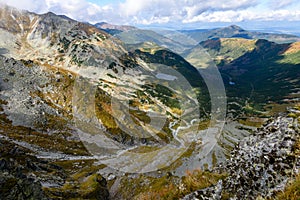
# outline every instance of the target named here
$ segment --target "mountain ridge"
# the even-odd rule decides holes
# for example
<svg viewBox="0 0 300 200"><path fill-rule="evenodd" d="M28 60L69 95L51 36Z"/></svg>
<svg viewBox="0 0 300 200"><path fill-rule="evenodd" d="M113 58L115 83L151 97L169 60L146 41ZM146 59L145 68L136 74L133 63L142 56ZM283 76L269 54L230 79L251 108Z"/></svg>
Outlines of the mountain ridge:
<svg viewBox="0 0 300 200"><path fill-rule="evenodd" d="M233 38L256 39L268 39L268 40L280 43L287 43L292 42L299 41L299 37L295 35L289 34L280 34L266 33L254 31L248 31L236 25L231 25L231 26L219 28L216 28L208 30L207 29L204 31L200 29L190 30L181 30L180 32L184 33L193 38L197 41L200 42L210 39L217 38Z"/></svg>

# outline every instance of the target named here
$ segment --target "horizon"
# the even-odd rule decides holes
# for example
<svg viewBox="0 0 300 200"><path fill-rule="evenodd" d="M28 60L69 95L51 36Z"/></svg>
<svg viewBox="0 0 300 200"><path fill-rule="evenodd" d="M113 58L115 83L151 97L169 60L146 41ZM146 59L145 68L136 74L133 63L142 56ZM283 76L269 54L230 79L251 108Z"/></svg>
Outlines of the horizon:
<svg viewBox="0 0 300 200"><path fill-rule="evenodd" d="M0 3L39 14L50 12L60 15L64 15L77 21L86 22L93 24L101 22L118 25L128 25L140 28L163 28L177 30L212 29L235 25L239 26L246 30L272 32L277 32L296 35L300 36L300 2L294 0L290 0L285 2L266 0L259 1L255 0L245 0L241 1L231 0L230 1L216 0L204 3L193 1L186 2L166 1L149 0L136 2L132 0L114 0L110 1L106 0L81 0L73 1L69 0L62 2L55 0L45 0L41 1L33 0L25 0L21 2L14 0L5 1L0 0Z"/></svg>

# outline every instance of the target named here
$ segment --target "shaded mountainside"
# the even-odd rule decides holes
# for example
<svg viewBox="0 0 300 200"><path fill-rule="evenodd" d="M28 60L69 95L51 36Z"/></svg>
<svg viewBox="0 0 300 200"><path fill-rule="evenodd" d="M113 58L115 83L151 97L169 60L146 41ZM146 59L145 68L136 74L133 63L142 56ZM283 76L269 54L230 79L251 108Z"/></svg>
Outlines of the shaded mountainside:
<svg viewBox="0 0 300 200"><path fill-rule="evenodd" d="M299 57L300 53L299 42L280 44L261 39L256 40L239 38L221 38L219 39L213 39L204 41L198 46L185 52L185 57L189 57L194 58L197 53L203 49L207 52L218 66L222 75L226 89L230 110L235 110L244 111L251 114L249 116L257 114L260 115L260 111L272 110L272 104L276 103L285 104L292 104L299 101L299 88L300 82L299 75L300 71L299 64L300 66ZM241 107L236 107L238 105Z"/></svg>
<svg viewBox="0 0 300 200"><path fill-rule="evenodd" d="M297 93L300 82L299 77L300 73L299 68L300 63L295 60L289 62L285 62L294 54L299 54L300 50L290 53L288 51L294 44L278 44L264 40L257 40L255 43L255 48L245 53L228 64L221 67L221 72L224 73L224 79L228 81L227 84L230 80L235 83L228 91L228 95L232 96L239 93L242 98L248 97L250 101L255 101L258 103L266 103L269 101L275 101L277 102L289 99L291 101L296 100L297 96L293 93Z"/></svg>
<svg viewBox="0 0 300 200"><path fill-rule="evenodd" d="M195 47L184 52L184 55L189 56L191 56L201 50L201 48L204 48L218 66L222 66L223 65L228 64L246 53L253 50L255 48L255 44L257 40L251 40L240 38L222 38L218 39L212 39L204 41L199 43L199 45Z"/></svg>

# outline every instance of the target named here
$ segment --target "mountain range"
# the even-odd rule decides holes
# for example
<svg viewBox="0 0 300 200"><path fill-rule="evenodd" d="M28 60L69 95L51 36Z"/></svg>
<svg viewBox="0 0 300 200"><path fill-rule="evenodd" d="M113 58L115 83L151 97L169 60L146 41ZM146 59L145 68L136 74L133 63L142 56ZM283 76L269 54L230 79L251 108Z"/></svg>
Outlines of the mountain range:
<svg viewBox="0 0 300 200"><path fill-rule="evenodd" d="M284 175L269 181L272 187L265 183L260 191L249 178L242 179L249 182L249 198L265 195L276 195L275 187L287 182L293 173L299 147L297 123L299 119L300 57L299 37L292 35L251 32L234 25L228 27L208 30L184 30L178 31L144 30L131 26L113 25L101 22L94 25L77 21L51 12L41 15L5 6L0 6L0 166L0 193L7 199L109 199L178 199L198 190L225 184L234 185L231 189L226 186L220 196L245 199L239 191L242 184L232 171L239 159L248 165L250 161L239 153L252 148L246 145L246 150L237 145L244 140L252 142L261 139L278 143L282 140L289 141L274 150L277 154L287 148L291 154L282 153L282 161L275 160L271 167ZM264 165L260 150L251 154L259 166ZM282 131L281 127L285 127L289 133L289 138L281 137ZM294 166L285 166L284 170L276 165L286 165L289 158ZM286 117L271 122L278 114ZM229 163L233 151L236 159ZM271 147L260 146L268 152ZM254 167L251 172L256 173Z"/></svg>
<svg viewBox="0 0 300 200"><path fill-rule="evenodd" d="M255 39L264 39L275 42L280 43L287 43L292 42L299 41L299 37L295 35L287 34L283 34L265 33L254 31L247 31L240 27L235 25L232 25L227 27L208 30L197 29L195 30L181 30L181 32L186 34L198 41L200 42L203 41L210 39L223 38L234 38Z"/></svg>

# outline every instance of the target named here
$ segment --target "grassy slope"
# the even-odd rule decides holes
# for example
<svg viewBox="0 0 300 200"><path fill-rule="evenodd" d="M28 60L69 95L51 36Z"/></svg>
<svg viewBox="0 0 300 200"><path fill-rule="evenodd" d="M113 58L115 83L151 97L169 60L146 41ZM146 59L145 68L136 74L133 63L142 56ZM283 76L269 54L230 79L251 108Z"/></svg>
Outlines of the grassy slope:
<svg viewBox="0 0 300 200"><path fill-rule="evenodd" d="M241 38L220 38L222 39L212 40L208 40L200 43L207 51L212 57L218 66L219 65L224 65L229 63L243 55L248 52L253 50L255 48L255 44L256 40L249 40Z"/></svg>

